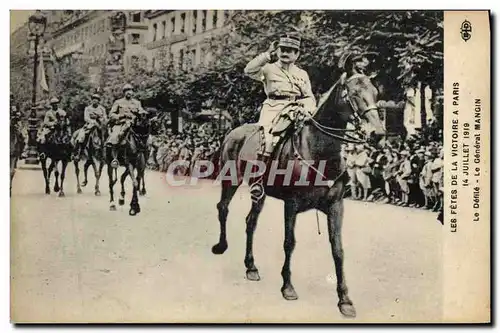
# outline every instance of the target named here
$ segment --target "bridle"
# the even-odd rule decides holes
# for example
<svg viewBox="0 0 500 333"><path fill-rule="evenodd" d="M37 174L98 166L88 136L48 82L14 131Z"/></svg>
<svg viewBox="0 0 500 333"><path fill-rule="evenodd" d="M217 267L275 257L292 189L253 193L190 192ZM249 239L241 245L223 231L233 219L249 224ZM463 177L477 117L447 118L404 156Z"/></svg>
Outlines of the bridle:
<svg viewBox="0 0 500 333"><path fill-rule="evenodd" d="M344 142L359 144L367 143L365 139L359 139L348 133L355 133L361 138L365 137L361 131L361 123L367 112L374 111L378 111L378 107L376 106L369 107L361 111L353 101L349 92L348 86L346 83L353 79L363 75L361 74L356 74L342 82L340 80L335 84L340 84L342 91L346 91L343 97L350 106L353 112L351 116L353 125L354 125L356 129L336 128L323 125L311 117L307 121L311 122L311 124L321 132L328 136L332 137Z"/></svg>
<svg viewBox="0 0 500 333"><path fill-rule="evenodd" d="M354 132L363 138L365 136L360 132L361 126L360 126L362 119L368 111L378 110L378 106L370 107L360 112L359 111L356 104L352 100L349 93L349 89L346 83L354 78L360 76L355 74L343 82L340 79L334 86L340 83L342 91L346 92L344 96L343 96L352 109L353 113L355 129L338 128L330 127L321 124L312 117L308 118L305 122L310 122L313 126L321 132L330 137L332 137L340 141L349 143L362 144L366 143L366 139L359 139L355 137L350 133ZM296 130L291 139L291 143L294 156L300 163L304 164L315 172L324 179L328 178L318 169L303 158L296 148L295 143L295 139L302 128ZM328 186L332 187L337 181L344 174L345 170L343 171L334 180L328 181Z"/></svg>

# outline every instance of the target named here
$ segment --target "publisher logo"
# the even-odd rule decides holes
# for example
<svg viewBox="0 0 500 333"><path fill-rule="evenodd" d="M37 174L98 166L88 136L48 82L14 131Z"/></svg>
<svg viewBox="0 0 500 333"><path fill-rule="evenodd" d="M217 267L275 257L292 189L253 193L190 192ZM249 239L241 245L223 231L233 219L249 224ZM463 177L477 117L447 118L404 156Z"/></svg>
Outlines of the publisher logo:
<svg viewBox="0 0 500 333"><path fill-rule="evenodd" d="M460 31L461 31L461 36L464 41L468 41L471 37L472 28L471 24L468 20L464 20L462 23Z"/></svg>

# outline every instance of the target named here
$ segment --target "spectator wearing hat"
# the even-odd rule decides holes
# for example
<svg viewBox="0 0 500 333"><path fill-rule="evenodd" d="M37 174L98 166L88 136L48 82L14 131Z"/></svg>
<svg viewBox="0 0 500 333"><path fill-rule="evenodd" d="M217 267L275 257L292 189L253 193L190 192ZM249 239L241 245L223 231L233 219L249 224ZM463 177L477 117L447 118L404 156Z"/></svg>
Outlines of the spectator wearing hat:
<svg viewBox="0 0 500 333"><path fill-rule="evenodd" d="M79 131L78 135L76 137L76 143L78 146L79 156L81 156L82 151L87 138L92 129L96 127L99 129L99 133L101 137L101 140L104 140L104 130L107 123L107 116L105 108L100 104L101 98L99 94L93 94L91 98L91 105L87 106L84 111L84 118L85 124Z"/></svg>
<svg viewBox="0 0 500 333"><path fill-rule="evenodd" d="M424 165L419 175L419 185L424 197L425 202L424 205L425 208L430 209L435 197L433 188L432 183L432 175L431 166L433 161L432 158L432 154L429 150L424 153Z"/></svg>
<svg viewBox="0 0 500 333"><path fill-rule="evenodd" d="M443 170L443 163L444 151L445 150L441 149L438 156L434 159L431 166L432 176L432 182L435 195L436 194L437 198L436 202L433 208L433 211L436 212L440 210L442 205L442 197L440 189L442 181L443 173L442 168Z"/></svg>
<svg viewBox="0 0 500 333"><path fill-rule="evenodd" d="M41 130L38 134L37 142L40 144L45 144L47 140L47 137L53 133L57 124L62 124L68 132L67 134L70 135L69 121L67 117L67 112L60 108L59 107L60 100L56 97L52 97L50 101L51 109L46 111Z"/></svg>
<svg viewBox="0 0 500 333"><path fill-rule="evenodd" d="M369 175L370 175L372 170L369 165L370 161L368 153L364 148L363 144L358 144L356 147L357 156L355 162L356 172L356 176L358 181L361 186L363 192L361 197L363 201L368 201L368 194L371 188L371 184Z"/></svg>
<svg viewBox="0 0 500 333"><path fill-rule="evenodd" d="M347 170L349 178L349 185L351 190L351 194L354 199L358 199L358 190L357 192L358 184L356 174L356 169L355 162L357 157L357 153L353 145L349 143L346 147L345 149L346 157L346 162Z"/></svg>
<svg viewBox="0 0 500 333"><path fill-rule="evenodd" d="M410 158L410 153L406 150L402 150L401 155L403 160L399 167L398 176L398 182L400 186L402 199L401 205L405 207L409 207L409 187L408 180L411 175L411 166L409 156Z"/></svg>
<svg viewBox="0 0 500 333"><path fill-rule="evenodd" d="M419 148L412 154L410 158L411 170L411 175L409 179L409 185L410 191L409 198L410 206L419 208L424 206L424 201L423 194L420 189L419 182L419 176L425 162L424 159L424 154L425 150L423 148Z"/></svg>

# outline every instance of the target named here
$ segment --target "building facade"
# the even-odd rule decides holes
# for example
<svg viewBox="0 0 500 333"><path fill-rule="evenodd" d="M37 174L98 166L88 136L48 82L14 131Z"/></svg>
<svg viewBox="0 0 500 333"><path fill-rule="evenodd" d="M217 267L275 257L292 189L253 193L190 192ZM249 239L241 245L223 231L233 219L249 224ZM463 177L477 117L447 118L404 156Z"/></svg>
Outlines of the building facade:
<svg viewBox="0 0 500 333"><path fill-rule="evenodd" d="M144 13L148 20L148 32L145 46L148 68L152 70L156 70L171 64L174 68L188 71L193 69L201 64L206 64L211 60L211 56L208 45L208 39L213 36L222 32L227 23L232 11L226 10L178 10L174 11L164 10L155 10Z"/></svg>

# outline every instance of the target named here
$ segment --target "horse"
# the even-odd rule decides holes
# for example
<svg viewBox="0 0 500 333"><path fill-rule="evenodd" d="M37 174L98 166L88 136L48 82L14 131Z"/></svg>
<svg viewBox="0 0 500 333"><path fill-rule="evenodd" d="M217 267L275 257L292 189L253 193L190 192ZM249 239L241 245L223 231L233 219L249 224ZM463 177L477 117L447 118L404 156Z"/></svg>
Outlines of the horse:
<svg viewBox="0 0 500 333"><path fill-rule="evenodd" d="M282 171L290 160L293 164L293 175L297 178L299 166L305 167L311 176L318 175L325 181L323 185L301 186L296 182L289 185L279 183L267 184L268 172L264 179L264 192L261 200L253 200L251 209L246 218L246 252L244 261L247 279L253 281L261 280L253 255L253 237L259 215L262 210L267 195L284 201L284 245L285 259L281 273L283 281L281 289L282 296L287 300L296 300L298 296L292 284L290 263L295 244L294 232L297 215L311 209L316 209L327 215L329 238L337 279L338 307L341 314L347 317L356 317L355 306L349 297L343 266L344 256L341 233L343 214L343 197L348 180L343 159L341 155L341 142L358 142L346 127L349 121L359 123L362 118L370 123L378 136L382 136L385 130L378 113L377 102L378 91L367 76L360 74L355 74L347 78L344 74L322 98L314 115L303 121L297 130L291 129L292 133L284 138L276 147L273 161ZM222 181L221 196L217 205L220 228L219 241L212 248L212 252L217 255L227 251L226 223L229 205L236 191L241 184L243 171L247 164L239 158L246 152L250 157L247 161L257 160L257 150L262 149L263 132L259 124L245 124L230 131L220 148L219 159L219 176L224 174L224 165L236 160L237 181ZM323 173L314 166L318 161L326 162ZM256 179L248 179L250 186Z"/></svg>
<svg viewBox="0 0 500 333"><path fill-rule="evenodd" d="M98 126L94 126L90 131L89 135L82 149L75 143L78 132L84 130L82 129L75 132L72 139L74 151L73 159L77 181L77 193L79 194L83 193L81 187L85 187L88 183L88 179L87 175L89 167L92 166L93 168L96 181L94 194L97 196L101 195L99 183L103 168L105 163L104 160L104 140L102 130ZM79 176L80 172L79 163L83 152L86 156L86 160L84 164L84 181L80 184L80 180Z"/></svg>
<svg viewBox="0 0 500 333"><path fill-rule="evenodd" d="M17 112L11 116L10 129L10 194L12 189L12 183L15 173L16 173L17 163L24 149L25 142L21 131L19 127L20 125L20 113Z"/></svg>
<svg viewBox="0 0 500 333"><path fill-rule="evenodd" d="M45 193L50 195L50 176L55 167L55 177L54 192L59 192L59 197L64 197L64 182L66 169L72 155L71 135L69 132L69 124L66 119L59 119L55 126L54 130L48 137L46 142L42 144L38 143L38 150L40 153L40 160L45 181ZM48 170L46 165L48 157L51 161ZM59 173L58 165L60 161L62 165L61 170ZM60 186L59 183L59 174L60 176Z"/></svg>
<svg viewBox="0 0 500 333"><path fill-rule="evenodd" d="M145 145L146 139L149 134L149 125L146 117L138 115L134 120L131 126L125 135L124 140L125 144L116 148L118 151L118 157L119 165L126 168L125 172L121 175L122 189L119 204L123 206L124 202L125 191L123 183L128 175L132 177L133 189L132 198L130 204L129 215L134 216L141 212L138 197L139 185L144 176L146 165ZM110 147L105 147L105 159L107 166L109 182L110 202L110 210L115 212L116 208L114 201L114 186L117 181L117 170L110 165L113 159ZM137 173L133 173L136 169Z"/></svg>

